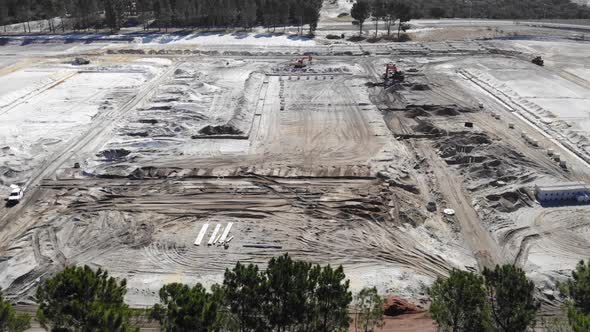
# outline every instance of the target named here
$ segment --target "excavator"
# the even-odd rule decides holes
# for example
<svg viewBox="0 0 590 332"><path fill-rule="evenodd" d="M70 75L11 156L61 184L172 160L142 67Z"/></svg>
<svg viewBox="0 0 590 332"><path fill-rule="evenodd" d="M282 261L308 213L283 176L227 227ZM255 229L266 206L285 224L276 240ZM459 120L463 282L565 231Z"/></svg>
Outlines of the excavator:
<svg viewBox="0 0 590 332"><path fill-rule="evenodd" d="M293 65L295 68L303 68L307 66L307 64L311 65L313 60L311 55L307 55L297 60L296 61ZM307 59L307 63L306 65L306 61Z"/></svg>
<svg viewBox="0 0 590 332"><path fill-rule="evenodd" d="M396 64L390 63L386 65L386 71L383 78L384 78L384 87L388 87L394 84L403 82L405 78L405 76L403 72L399 70Z"/></svg>

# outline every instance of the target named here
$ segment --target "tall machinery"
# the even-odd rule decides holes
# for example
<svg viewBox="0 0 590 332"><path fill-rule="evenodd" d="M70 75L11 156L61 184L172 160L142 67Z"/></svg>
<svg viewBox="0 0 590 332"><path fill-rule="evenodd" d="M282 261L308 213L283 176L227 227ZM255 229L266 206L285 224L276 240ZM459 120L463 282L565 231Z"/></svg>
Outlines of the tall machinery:
<svg viewBox="0 0 590 332"><path fill-rule="evenodd" d="M311 55L307 55L297 60L296 61L293 65L295 68L303 68L307 66L308 64L311 65L313 59Z"/></svg>
<svg viewBox="0 0 590 332"><path fill-rule="evenodd" d="M384 87L388 87L394 84L403 82L405 78L405 77L403 72L399 70L396 64L390 63L386 65L386 71L384 75Z"/></svg>

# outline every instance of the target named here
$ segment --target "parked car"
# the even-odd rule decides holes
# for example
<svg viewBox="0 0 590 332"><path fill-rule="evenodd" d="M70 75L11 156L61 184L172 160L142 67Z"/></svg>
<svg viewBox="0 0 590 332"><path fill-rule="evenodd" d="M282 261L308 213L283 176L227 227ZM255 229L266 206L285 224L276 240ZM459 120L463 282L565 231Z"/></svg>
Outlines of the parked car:
<svg viewBox="0 0 590 332"><path fill-rule="evenodd" d="M7 199L7 203L10 205L15 205L20 202L24 195L24 189L21 187L17 185L11 185L11 192L8 198Z"/></svg>

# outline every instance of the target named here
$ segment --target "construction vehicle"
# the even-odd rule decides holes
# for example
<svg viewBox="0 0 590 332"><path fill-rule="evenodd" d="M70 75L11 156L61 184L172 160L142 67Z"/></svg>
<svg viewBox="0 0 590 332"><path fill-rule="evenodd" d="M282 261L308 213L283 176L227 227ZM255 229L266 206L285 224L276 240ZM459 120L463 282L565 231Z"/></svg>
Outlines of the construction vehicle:
<svg viewBox="0 0 590 332"><path fill-rule="evenodd" d="M386 65L386 71L384 75L384 86L386 87L390 86L394 84L403 82L405 78L404 73L397 68L396 64L390 63Z"/></svg>
<svg viewBox="0 0 590 332"><path fill-rule="evenodd" d="M24 195L24 189L21 187L14 184L10 186L11 190L11 192L8 198L7 199L7 204L13 206L11 205L16 205L22 199Z"/></svg>
<svg viewBox="0 0 590 332"><path fill-rule="evenodd" d="M544 61L541 56L538 56L534 58L531 61L532 63L537 65L540 66L544 66Z"/></svg>
<svg viewBox="0 0 590 332"><path fill-rule="evenodd" d="M295 68L303 68L307 66L307 64L311 65L313 60L311 55L307 55L297 60L296 61L293 65ZM307 63L306 65L306 61L307 59Z"/></svg>

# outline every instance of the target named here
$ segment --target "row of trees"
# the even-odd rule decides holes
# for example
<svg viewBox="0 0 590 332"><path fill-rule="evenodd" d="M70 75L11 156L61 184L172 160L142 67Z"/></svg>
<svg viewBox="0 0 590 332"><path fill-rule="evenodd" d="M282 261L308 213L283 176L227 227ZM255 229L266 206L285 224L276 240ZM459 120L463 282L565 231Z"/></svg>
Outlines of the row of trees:
<svg viewBox="0 0 590 332"><path fill-rule="evenodd" d="M398 40L404 23L413 18L432 17L436 18L447 17L467 17L507 19L536 18L590 18L590 8L576 4L568 0L551 0L547 1L535 0L499 0L495 1L467 0L442 0L435 2L399 0L357 0L351 10L351 16L358 22L361 36L364 22L370 18L375 22L375 37L378 33L379 22L385 22L388 37L390 34L392 25L398 20Z"/></svg>
<svg viewBox="0 0 590 332"><path fill-rule="evenodd" d="M398 20L398 40L400 37L400 32L404 23L409 21L412 17L412 10L410 4L404 1L396 0L357 0L351 9L351 16L358 21L361 35L364 22L372 16L375 23L375 38L378 34L379 21L386 22L387 31L387 35L390 35L392 25Z"/></svg>
<svg viewBox="0 0 590 332"><path fill-rule="evenodd" d="M341 266L336 268L292 260L287 254L270 260L265 271L252 264L244 265L239 263L231 270L226 270L222 285L213 285L209 291L200 284L192 286L178 283L166 284L159 292L160 302L150 309L148 316L159 321L164 331L282 331L315 332L348 331L350 323L349 308L353 301L353 297ZM46 281L37 291L38 312L36 317L43 326L54 331L118 331L123 332L137 330L132 325L134 313L123 301L126 290L126 280L117 281L102 270L95 271L86 267L69 267ZM381 321L383 313L383 302L376 289L364 289L357 295L355 303L355 326L358 331L372 331Z"/></svg>
<svg viewBox="0 0 590 332"><path fill-rule="evenodd" d="M430 311L439 326L439 330L445 332L485 332L489 331L510 332L522 332L531 331L535 326L539 304L535 299L535 288L533 283L525 277L525 273L521 269L511 265L498 266L493 270L485 269L482 275L465 271L453 270L448 278L440 278L430 287L428 292L432 300ZM565 319L557 318L544 321L543 326L546 332L590 332L590 264L581 261L572 273L572 278L562 284L558 285L565 304Z"/></svg>
<svg viewBox="0 0 590 332"><path fill-rule="evenodd" d="M505 265L491 270L485 269L482 275L464 271L453 270L448 278L439 278L428 291L432 299L431 312L432 316L440 326L441 331L465 332L488 331L511 332L527 332L534 326L537 311L539 306L534 297L534 284L528 280L522 270L512 265Z"/></svg>
<svg viewBox="0 0 590 332"><path fill-rule="evenodd" d="M127 282L116 280L100 269L95 271L87 267L69 267L43 283L37 290L38 320L45 327L55 331L137 331L131 322L141 313L159 321L165 331L254 331L307 332L349 331L351 321L356 331L372 332L382 325L383 301L375 288L364 289L353 299L342 267L321 266L294 260L286 255L270 260L267 270L261 271L256 265L239 263L231 270L226 270L223 283L208 290L200 284L193 286L177 283L164 285L159 292L160 302L148 311L132 311L124 302ZM442 332L524 332L534 329L539 304L535 299L535 287L522 270L512 265L505 265L491 270L485 269L482 275L454 269L447 278L438 278L428 291L432 301L430 313ZM590 332L590 265L581 261L569 280L558 287L566 298L566 319L560 324L545 324L546 331ZM0 298L0 331L20 332L30 327L30 316L16 313L9 303ZM354 304L352 319L350 308Z"/></svg>
<svg viewBox="0 0 590 332"><path fill-rule="evenodd" d="M24 30L31 32L29 22L33 20L47 20L50 32L58 31L53 19L57 17L61 18L61 30L65 32L66 26L65 21L70 22L73 30L109 28L116 31L126 24L134 25L140 23L146 29L153 27L158 29L172 27L237 27L250 28L257 25L262 25L274 29L279 26L294 25L301 26L308 25L311 33L317 26L322 0L1 0L0 5L0 25L19 22L23 22Z"/></svg>
<svg viewBox="0 0 590 332"><path fill-rule="evenodd" d="M532 19L555 18L565 19L586 18L590 18L590 10L587 6L583 6L569 0L443 0L433 1L422 0L418 1L413 1L413 11L417 18L426 17L440 18L442 17L453 18L457 17L466 18L516 19Z"/></svg>
<svg viewBox="0 0 590 332"><path fill-rule="evenodd" d="M153 310L154 317L158 319L167 331L180 330L189 330L195 326L200 331L234 330L239 331L339 331L347 329L349 324L348 307L352 300L352 295L348 289L349 285L341 266L335 269L329 266L322 267L301 261L294 261L286 255L270 260L266 271L260 271L255 264L243 265L238 263L234 269L226 271L222 285L213 287L211 294L199 284L193 287L179 284L165 285L160 292L161 304L157 304Z"/></svg>
<svg viewBox="0 0 590 332"><path fill-rule="evenodd" d="M297 25L301 27L309 25L310 32L316 29L323 0L137 0L137 12L146 29L154 19L152 25L168 27L237 27L250 28L256 25L263 25L269 28L284 27L288 25Z"/></svg>

